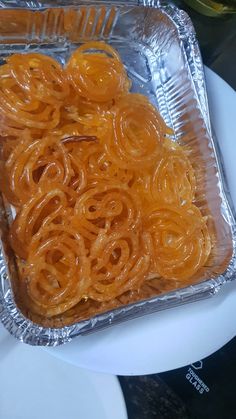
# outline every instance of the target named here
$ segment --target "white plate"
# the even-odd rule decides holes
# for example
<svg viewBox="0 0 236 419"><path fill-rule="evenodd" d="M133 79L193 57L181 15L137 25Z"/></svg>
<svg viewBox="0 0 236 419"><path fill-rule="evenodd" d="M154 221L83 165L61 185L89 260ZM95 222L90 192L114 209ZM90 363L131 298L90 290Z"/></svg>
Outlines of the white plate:
<svg viewBox="0 0 236 419"><path fill-rule="evenodd" d="M57 359L51 356L40 348L32 347L25 345L11 337L1 325L0 330L0 418L5 419L78 419L127 419L126 409L120 386L116 377L109 375L86 371Z"/></svg>
<svg viewBox="0 0 236 419"><path fill-rule="evenodd" d="M79 337L64 346L46 349L53 355L81 367L93 370L123 375L137 375L155 373L170 370L190 364L211 354L222 346L235 336L236 332L236 282L228 284L213 298L158 313L134 320L86 337ZM224 157L231 192L236 208L236 150L234 137L236 132L236 94L226 83L210 70L206 68L206 76L209 98L209 103L213 126L218 138Z"/></svg>

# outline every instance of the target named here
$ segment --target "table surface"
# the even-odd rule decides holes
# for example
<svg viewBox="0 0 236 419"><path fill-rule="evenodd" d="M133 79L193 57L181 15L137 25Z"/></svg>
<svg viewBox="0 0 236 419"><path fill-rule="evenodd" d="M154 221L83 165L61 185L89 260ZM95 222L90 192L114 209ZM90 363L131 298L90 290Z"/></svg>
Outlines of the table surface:
<svg viewBox="0 0 236 419"><path fill-rule="evenodd" d="M236 338L229 343L213 355L192 365L164 373L146 376L134 377L119 377L126 403L127 409L129 419L235 419L236 415L236 409L235 388L234 381L236 373Z"/></svg>
<svg viewBox="0 0 236 419"><path fill-rule="evenodd" d="M236 90L236 14L232 15L227 15L221 18L203 16L186 5L184 1L176 0L172 2L187 12L191 18L194 25L200 46L203 62L221 77L232 87Z"/></svg>
<svg viewBox="0 0 236 419"><path fill-rule="evenodd" d="M215 354L208 358L198 365L190 366L166 373L139 377L120 377L120 381L126 402L129 419L221 419L225 417L229 419L236 419L236 401L232 384L236 373L236 338ZM173 2L189 14L193 22L200 46L203 62L214 71L236 90L236 15L231 15L220 18L212 18L203 16L186 6L184 1L178 0Z"/></svg>

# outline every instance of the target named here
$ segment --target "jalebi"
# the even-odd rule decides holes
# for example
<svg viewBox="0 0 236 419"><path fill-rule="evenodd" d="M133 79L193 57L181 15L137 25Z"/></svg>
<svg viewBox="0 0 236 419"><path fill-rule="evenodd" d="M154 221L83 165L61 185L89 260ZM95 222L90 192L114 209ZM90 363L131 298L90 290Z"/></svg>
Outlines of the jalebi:
<svg viewBox="0 0 236 419"><path fill-rule="evenodd" d="M165 123L158 111L145 96L130 92L131 83L118 53L109 45L102 42L89 42L75 50L64 67L52 58L41 54L12 54L0 68L0 188L7 201L15 207L16 216L10 227L9 241L19 263L20 275L19 282L27 309L47 319L81 307L84 314L88 305L90 314L114 306L151 295L150 289L167 290L190 283L204 267L211 252L212 242L208 227L208 216L202 214L195 201L196 185L195 175L187 150L168 136L174 133Z"/></svg>
<svg viewBox="0 0 236 419"><path fill-rule="evenodd" d="M86 254L83 237L79 234L71 230L70 226L66 225L50 224L42 227L36 236L32 239L30 253L29 251L26 273L28 280L27 286L29 295L34 304L34 310L40 314L48 316L55 315L67 310L75 305L88 294L88 290L91 283L91 274L90 261Z"/></svg>
<svg viewBox="0 0 236 419"><path fill-rule="evenodd" d="M139 194L147 201L148 205L154 201L159 202L164 202L167 204L173 204L179 206L192 203L195 199L196 183L194 171L189 159L183 149L179 146L170 147L169 141L165 140L163 144L163 148L155 165L152 169L146 176L142 176L142 173L135 177L135 183L134 187L139 190Z"/></svg>
<svg viewBox="0 0 236 419"><path fill-rule="evenodd" d="M25 54L22 60L22 54L14 54L7 59L7 63L1 66L0 71L1 80L0 85L0 101L1 129L2 135L17 135L21 129L27 128L42 130L48 130L58 126L60 119L60 108L63 102L70 92L69 84L68 84L62 67L53 59L41 54Z"/></svg>
<svg viewBox="0 0 236 419"><path fill-rule="evenodd" d="M152 255L152 265L151 270L158 273L165 278L175 279L180 281L191 278L205 263L209 256L211 249L211 242L205 218L201 214L198 208L194 205L176 206L157 203L146 217L145 222L145 230L150 233L150 242L148 238L146 243L150 248L150 252Z"/></svg>
<svg viewBox="0 0 236 419"><path fill-rule="evenodd" d="M81 96L95 102L108 102L118 96L127 92L130 86L130 82L127 76L123 65L117 52L110 46L102 42L91 41L78 48L71 56L67 64L66 69L69 79L74 87Z"/></svg>
<svg viewBox="0 0 236 419"><path fill-rule="evenodd" d="M111 160L115 162L120 167L125 168L129 167L135 170L145 169L155 164L161 151L162 142L166 133L166 127L164 122L160 115L151 104L146 97L138 94L128 94L117 101L113 109L114 116L113 119L113 132L105 140L104 146L107 153Z"/></svg>
<svg viewBox="0 0 236 419"><path fill-rule="evenodd" d="M102 182L93 186L81 195L75 204L74 211L75 216L73 222L73 224L76 228L83 236L92 241L93 241L102 229L108 232L111 231L135 230L139 228L141 217L141 209L138 198L132 191L123 185L109 184L102 184Z"/></svg>

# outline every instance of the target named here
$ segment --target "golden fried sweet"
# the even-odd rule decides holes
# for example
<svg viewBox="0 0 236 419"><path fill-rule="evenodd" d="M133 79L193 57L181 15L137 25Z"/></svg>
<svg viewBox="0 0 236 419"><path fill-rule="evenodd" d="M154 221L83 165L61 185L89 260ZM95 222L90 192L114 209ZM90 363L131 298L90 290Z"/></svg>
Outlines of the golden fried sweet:
<svg viewBox="0 0 236 419"><path fill-rule="evenodd" d="M171 132L156 109L145 96L129 92L131 84L118 53L110 46L102 42L88 42L73 52L64 68L49 56L38 54L16 54L9 57L6 63L0 67L0 187L6 198L15 208L16 216L10 228L9 238L11 246L20 261L21 275L19 280L23 283L28 307L35 313L48 318L68 311L83 301L105 304L114 301L118 297L126 294L126 302L130 292L139 292L150 278L171 283L186 284L205 264L211 252L212 245L206 218L194 204L196 188L195 174L186 151L167 136Z"/></svg>

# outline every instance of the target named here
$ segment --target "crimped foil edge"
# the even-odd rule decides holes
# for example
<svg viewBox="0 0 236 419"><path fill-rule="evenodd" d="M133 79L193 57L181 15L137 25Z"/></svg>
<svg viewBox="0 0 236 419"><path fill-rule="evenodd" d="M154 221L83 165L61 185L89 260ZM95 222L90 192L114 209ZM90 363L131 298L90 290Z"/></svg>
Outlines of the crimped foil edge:
<svg viewBox="0 0 236 419"><path fill-rule="evenodd" d="M0 273L1 281L0 304L0 320L9 333L22 342L35 346L56 346L67 343L77 336L86 334L103 329L112 324L117 324L127 320L139 317L140 312L145 304L145 315L166 309L175 307L192 301L192 296L194 296L194 301L204 299L218 292L225 279L223 275L213 280L208 280L195 286L192 286L155 297L148 300L142 301L118 308L109 312L95 316L91 319L79 322L73 325L60 328L48 328L37 325L25 317L16 306L8 278L8 274L2 247L0 250Z"/></svg>

